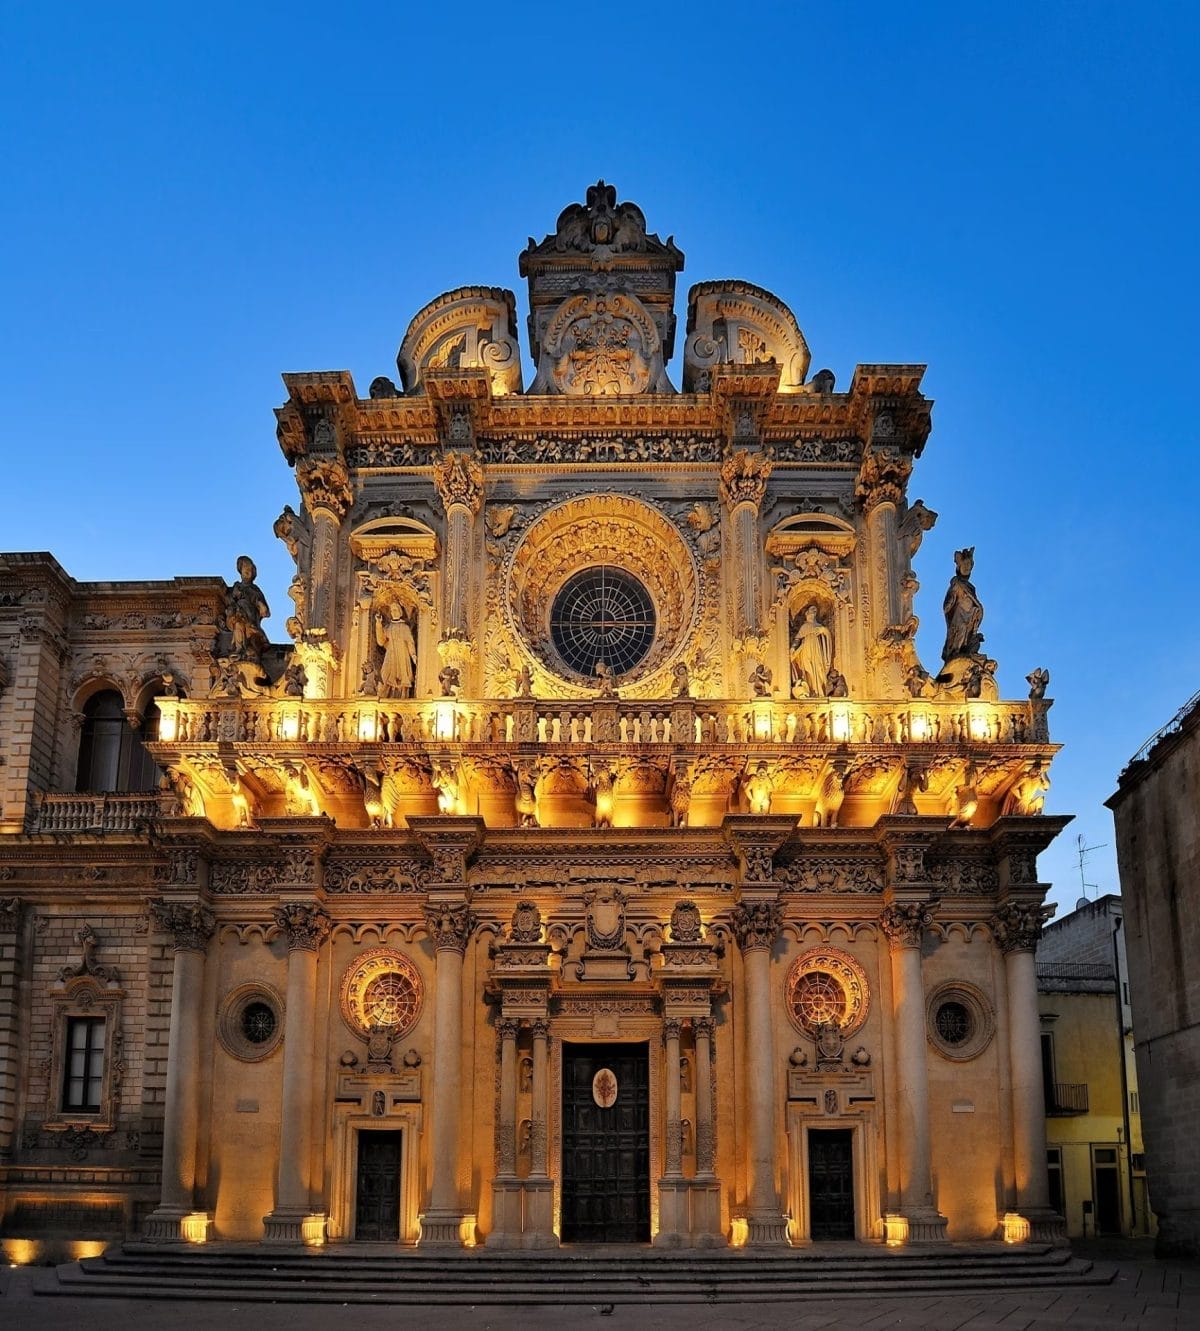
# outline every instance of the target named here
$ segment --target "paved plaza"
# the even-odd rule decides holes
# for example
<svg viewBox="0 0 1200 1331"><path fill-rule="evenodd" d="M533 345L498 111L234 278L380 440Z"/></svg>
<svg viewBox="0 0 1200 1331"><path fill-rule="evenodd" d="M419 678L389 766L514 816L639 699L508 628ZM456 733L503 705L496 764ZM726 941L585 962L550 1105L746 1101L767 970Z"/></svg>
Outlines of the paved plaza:
<svg viewBox="0 0 1200 1331"><path fill-rule="evenodd" d="M421 1331L449 1331L464 1327L490 1331L560 1331L565 1310L574 1322L595 1322L599 1331L647 1326L674 1331L746 1331L782 1327L800 1331L903 1327L929 1331L971 1331L998 1327L1010 1331L1040 1331L1068 1327L1075 1331L1120 1327L1164 1331L1200 1331L1200 1263L1154 1262L1143 1243L1076 1247L1114 1278L1104 1286L948 1295L866 1295L774 1303L663 1306L573 1305L568 1310L552 1307L372 1307L368 1304L306 1306L227 1302L157 1302L150 1300L38 1297L35 1288L55 1282L49 1268L11 1268L0 1271L0 1325L9 1331L31 1328L48 1331L86 1326L97 1331L186 1325L190 1331L276 1331L314 1331L348 1319L357 1329L419 1324Z"/></svg>

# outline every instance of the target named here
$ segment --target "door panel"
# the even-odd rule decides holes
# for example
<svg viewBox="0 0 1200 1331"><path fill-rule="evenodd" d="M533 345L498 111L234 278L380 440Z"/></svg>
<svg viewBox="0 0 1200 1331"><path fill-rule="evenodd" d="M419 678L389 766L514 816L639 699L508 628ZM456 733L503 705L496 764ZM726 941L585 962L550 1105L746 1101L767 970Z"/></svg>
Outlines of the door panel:
<svg viewBox="0 0 1200 1331"><path fill-rule="evenodd" d="M809 1202L812 1240L855 1239L852 1134L850 1129L812 1129L808 1134L809 1174Z"/></svg>
<svg viewBox="0 0 1200 1331"><path fill-rule="evenodd" d="M562 1228L562 1242L648 1242L650 1228L648 1048L646 1044L563 1045ZM607 1109L597 1104L593 1092L593 1079L603 1068L613 1072L617 1085L616 1101Z"/></svg>
<svg viewBox="0 0 1200 1331"><path fill-rule="evenodd" d="M368 1131L358 1132L358 1156L355 1237L360 1240L393 1242L399 1239L400 1172L402 1133L398 1131Z"/></svg>

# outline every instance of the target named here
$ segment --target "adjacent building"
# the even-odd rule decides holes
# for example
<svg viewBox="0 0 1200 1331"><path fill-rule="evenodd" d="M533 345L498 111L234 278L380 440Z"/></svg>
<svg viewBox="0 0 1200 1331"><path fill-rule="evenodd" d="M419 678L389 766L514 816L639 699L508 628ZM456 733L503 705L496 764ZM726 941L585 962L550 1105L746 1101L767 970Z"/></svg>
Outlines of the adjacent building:
<svg viewBox="0 0 1200 1331"><path fill-rule="evenodd" d="M1107 802L1114 815L1119 870L1125 907L1131 993L1136 1014L1135 1041L1150 1193L1158 1224L1157 1250L1163 1255L1200 1256L1200 1159L1196 1147L1196 1124L1200 1122L1200 823L1196 808L1200 761L1200 699L1194 698L1143 747L1121 774L1116 792Z"/></svg>
<svg viewBox="0 0 1200 1331"><path fill-rule="evenodd" d="M436 297L408 324L394 380L378 376L364 396L341 370L287 374L276 434L296 487L273 527L295 561L283 642L272 640L252 558L236 559L237 578L80 584L46 555L0 555L0 1205L8 1241L139 1232L158 1241L383 1242L532 1248L580 1241L694 1245L1062 1238L1048 1188L1035 949L1047 911L1035 861L1066 820L1042 814L1052 744L1045 670L1031 672L1029 697L1001 701L983 638L972 548L956 552L941 660L922 663L915 648L914 558L936 516L908 488L931 427L920 365L862 364L840 391L782 300L745 280L692 286L681 330L673 310L684 254L602 181L519 256L528 291L526 388L513 292L469 285Z"/></svg>

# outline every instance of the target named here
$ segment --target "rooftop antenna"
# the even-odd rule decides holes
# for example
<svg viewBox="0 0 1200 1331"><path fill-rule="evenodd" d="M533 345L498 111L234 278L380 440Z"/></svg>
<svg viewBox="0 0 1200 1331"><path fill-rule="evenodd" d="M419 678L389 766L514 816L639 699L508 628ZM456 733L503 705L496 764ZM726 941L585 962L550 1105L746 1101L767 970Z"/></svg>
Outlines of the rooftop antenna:
<svg viewBox="0 0 1200 1331"><path fill-rule="evenodd" d="M1107 843L1100 843L1096 845L1089 846L1085 844L1085 837L1082 833L1076 837L1078 865L1082 895L1076 904L1076 910L1090 903L1091 899L1088 894L1088 889L1098 890L1098 884L1085 881L1085 865L1087 856L1098 849L1106 848Z"/></svg>

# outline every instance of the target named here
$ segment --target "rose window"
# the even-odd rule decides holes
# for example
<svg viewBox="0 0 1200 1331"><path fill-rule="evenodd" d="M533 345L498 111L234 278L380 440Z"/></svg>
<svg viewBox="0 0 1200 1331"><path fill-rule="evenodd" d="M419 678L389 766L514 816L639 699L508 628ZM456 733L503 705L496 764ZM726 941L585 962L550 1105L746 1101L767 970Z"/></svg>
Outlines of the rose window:
<svg viewBox="0 0 1200 1331"><path fill-rule="evenodd" d="M419 999L412 981L405 973L393 971L380 974L368 984L363 995L363 1012L369 1026L400 1027L406 1029L411 1025L419 1006Z"/></svg>
<svg viewBox="0 0 1200 1331"><path fill-rule="evenodd" d="M638 666L649 653L654 642L656 619L653 603L645 587L633 576L609 564L585 569L568 579L555 597L550 612L550 634L556 650L570 669L588 678L594 677L597 664L604 662L615 675L624 675Z"/></svg>
<svg viewBox="0 0 1200 1331"><path fill-rule="evenodd" d="M840 985L831 975L815 971L802 976L793 992L793 1008L803 1024L814 1029L830 1022L841 1025L846 1009L845 995Z"/></svg>

